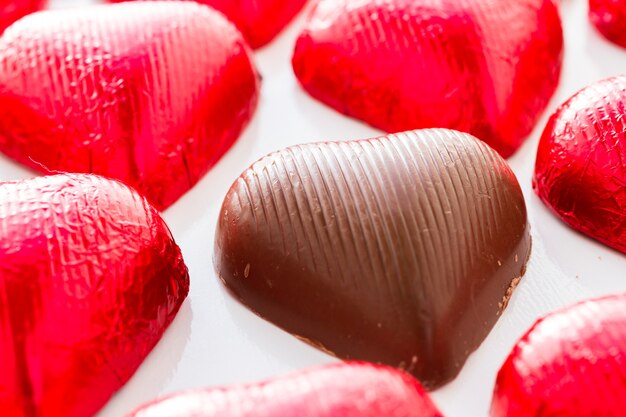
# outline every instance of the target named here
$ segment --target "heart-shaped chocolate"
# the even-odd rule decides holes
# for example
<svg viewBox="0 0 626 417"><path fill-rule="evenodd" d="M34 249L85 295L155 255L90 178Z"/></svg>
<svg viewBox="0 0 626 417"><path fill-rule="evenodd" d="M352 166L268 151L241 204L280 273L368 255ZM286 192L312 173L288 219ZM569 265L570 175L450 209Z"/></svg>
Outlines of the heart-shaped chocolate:
<svg viewBox="0 0 626 417"><path fill-rule="evenodd" d="M388 368L365 363L333 364L332 365L311 369L265 381L260 383L192 391L164 398L144 406L127 417L282 417L442 417L419 383L407 374Z"/></svg>
<svg viewBox="0 0 626 417"><path fill-rule="evenodd" d="M602 35L614 43L626 48L626 3L622 0L589 0L589 16L591 21Z"/></svg>
<svg viewBox="0 0 626 417"><path fill-rule="evenodd" d="M580 91L566 102L553 114L544 131L538 149L533 186L539 197L564 221L573 228L592 237L609 246L626 253L626 165L624 157L626 153L626 75L598 82Z"/></svg>
<svg viewBox="0 0 626 417"><path fill-rule="evenodd" d="M451 128L470 133L484 140L506 157L513 153L531 131L557 86L562 62L563 39L559 15L553 0L321 0L310 16L306 27L298 39L293 60L294 70L302 85L311 95L341 112L389 132L432 127Z"/></svg>
<svg viewBox="0 0 626 417"><path fill-rule="evenodd" d="M617 295L600 299L586 301L551 314L538 321L516 345L498 374L491 411L492 417L530 417L534 416L623 417L626 403L626 295Z"/></svg>
<svg viewBox="0 0 626 417"><path fill-rule="evenodd" d="M215 265L220 278L236 297L255 312L311 344L341 358L367 360L406 369L430 389L451 380L490 331L524 272L531 245L524 198L516 179L506 162L485 144L467 134L441 129L409 132L374 139L346 142L330 142L295 146L272 154L256 162L235 181L224 201L217 227Z"/></svg>
<svg viewBox="0 0 626 417"><path fill-rule="evenodd" d="M170 2L132 3L36 13L16 22L0 39L0 150L29 167L45 171L91 172L118 179L136 188L160 209L168 207L197 182L233 143L252 114L257 101L258 79L251 62L247 47L238 31L220 14L209 8L192 2Z"/></svg>
<svg viewBox="0 0 626 417"><path fill-rule="evenodd" d="M17 20L26 15L42 9L48 0L2 0L0 3L0 33Z"/></svg>
<svg viewBox="0 0 626 417"><path fill-rule="evenodd" d="M0 409L5 417L91 417L131 376L159 339L176 314L188 291L189 277L180 252L160 215L145 199L121 183L90 175L60 175L21 181L0 183L0 361Z"/></svg>
<svg viewBox="0 0 626 417"><path fill-rule="evenodd" d="M212 7L223 13L237 26L251 46L254 48L262 47L274 39L302 8L307 0L195 0L198 2ZM116 2L121 2L125 0L109 0Z"/></svg>

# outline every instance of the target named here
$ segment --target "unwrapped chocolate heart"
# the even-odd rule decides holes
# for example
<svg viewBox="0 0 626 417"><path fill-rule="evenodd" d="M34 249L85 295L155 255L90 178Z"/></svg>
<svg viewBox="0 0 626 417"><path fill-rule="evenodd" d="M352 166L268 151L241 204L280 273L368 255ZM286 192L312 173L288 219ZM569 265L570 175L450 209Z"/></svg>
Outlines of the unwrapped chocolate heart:
<svg viewBox="0 0 626 417"><path fill-rule="evenodd" d="M258 48L263 46L273 40L303 7L307 0L195 0L199 3L208 5L220 11L236 25L253 48ZM109 0L116 2L121 2L126 0Z"/></svg>
<svg viewBox="0 0 626 417"><path fill-rule="evenodd" d="M122 180L144 194L159 209L166 208L194 185L234 142L251 116L257 101L258 80L245 43L239 32L220 13L192 2L131 3L36 13L21 20L4 33L0 40L0 150L21 163L41 171L90 172Z"/></svg>
<svg viewBox="0 0 626 417"><path fill-rule="evenodd" d="M389 132L431 127L450 128L470 133L486 141L505 157L512 154L531 131L557 86L562 62L563 37L559 15L553 0L321 0L313 10L306 27L298 39L293 59L294 70L302 85L311 95L341 112Z"/></svg>
<svg viewBox="0 0 626 417"><path fill-rule="evenodd" d="M524 271L531 243L523 194L512 171L498 154L476 138L454 131L438 129L410 132L368 140L301 145L282 150L257 161L234 182L225 199L218 222L215 245L215 265L220 278L238 299L258 314L317 347L341 358L366 360L403 368L416 376L428 389L439 386L456 376L470 353L476 349L492 328Z"/></svg>
<svg viewBox="0 0 626 417"><path fill-rule="evenodd" d="M18 417L90 417L129 379L172 321L188 292L189 277L180 252L160 215L145 199L123 184L92 175L60 175L0 184L0 282L0 409L3 416Z"/></svg>
<svg viewBox="0 0 626 417"><path fill-rule="evenodd" d="M626 165L624 157L626 153L626 75L598 82L580 91L561 106L549 120L539 144L533 186L538 196L565 222L573 228L592 237L609 246L626 253Z"/></svg>
<svg viewBox="0 0 626 417"><path fill-rule="evenodd" d="M2 0L0 3L0 33L17 20L26 15L42 9L48 0Z"/></svg>
<svg viewBox="0 0 626 417"><path fill-rule="evenodd" d="M537 322L516 345L498 374L491 411L492 417L569 417L623 417L626 403L626 295L617 295L595 300L586 301L551 314Z"/></svg>
<svg viewBox="0 0 626 417"><path fill-rule="evenodd" d="M416 380L406 374L389 368L363 363L339 364L311 369L265 381L260 383L193 391L161 399L146 405L133 413L128 417L315 417L442 417L428 396Z"/></svg>

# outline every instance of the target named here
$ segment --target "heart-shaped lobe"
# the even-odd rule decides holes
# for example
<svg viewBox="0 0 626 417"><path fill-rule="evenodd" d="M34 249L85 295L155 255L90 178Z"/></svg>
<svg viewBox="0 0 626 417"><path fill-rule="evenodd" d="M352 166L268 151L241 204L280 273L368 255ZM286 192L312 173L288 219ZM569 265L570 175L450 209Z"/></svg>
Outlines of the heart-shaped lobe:
<svg viewBox="0 0 626 417"><path fill-rule="evenodd" d="M258 314L308 342L340 358L365 360L403 368L416 376L430 389L451 380L459 371L469 354L479 346L499 317L524 270L531 246L524 198L513 172L495 151L469 135L447 130L424 130L361 141L320 143L296 146L274 153L256 162L236 180L224 200L217 228L215 263L220 278L236 297Z"/></svg>
<svg viewBox="0 0 626 417"><path fill-rule="evenodd" d="M121 183L89 175L60 175L0 184L0 364L0 409L6 417L91 417L131 376L159 339L176 314L188 291L189 279L181 254L164 222L144 198Z"/></svg>
<svg viewBox="0 0 626 417"><path fill-rule="evenodd" d="M589 0L589 16L591 21L602 35L611 41L618 45L626 48L626 32L624 29L626 26L626 3L622 0Z"/></svg>
<svg viewBox="0 0 626 417"><path fill-rule="evenodd" d="M10 25L17 20L26 15L42 9L48 0L2 0L0 3L0 32L4 31Z"/></svg>
<svg viewBox="0 0 626 417"><path fill-rule="evenodd" d="M0 37L0 150L21 163L39 170L95 173L121 180L144 194L159 209L166 208L194 185L234 142L251 116L257 101L258 78L250 60L248 48L240 34L222 15L207 7L191 2L132 3L36 13L20 20Z"/></svg>
<svg viewBox="0 0 626 417"><path fill-rule="evenodd" d="M511 155L531 131L557 86L561 69L563 43L560 19L553 0L383 0L321 0L310 16L306 27L298 39L293 60L294 70L303 87L314 97L341 112L389 132L432 127L450 128L470 133L486 141L505 157Z"/></svg>
<svg viewBox="0 0 626 417"><path fill-rule="evenodd" d="M626 123L624 119L626 102L626 75L601 81L580 91L561 106L549 120L539 144L533 186L538 195L553 212L574 229L586 234L615 249L626 252L626 161Z"/></svg>
<svg viewBox="0 0 626 417"><path fill-rule="evenodd" d="M382 417L442 417L428 395L415 379L404 373L390 368L364 363L346 363L314 368L254 384L192 391L164 398L144 406L127 417L224 417Z"/></svg>
<svg viewBox="0 0 626 417"><path fill-rule="evenodd" d="M618 295L580 303L549 315L538 321L516 345L498 374L491 411L492 417L565 416L588 417L622 417L626 408L626 321L626 295Z"/></svg>
<svg viewBox="0 0 626 417"><path fill-rule="evenodd" d="M275 38L303 7L307 0L195 0L198 2L212 7L220 11L234 23L242 33L252 48L257 48L262 47ZM110 0L116 2L121 2L125 0Z"/></svg>

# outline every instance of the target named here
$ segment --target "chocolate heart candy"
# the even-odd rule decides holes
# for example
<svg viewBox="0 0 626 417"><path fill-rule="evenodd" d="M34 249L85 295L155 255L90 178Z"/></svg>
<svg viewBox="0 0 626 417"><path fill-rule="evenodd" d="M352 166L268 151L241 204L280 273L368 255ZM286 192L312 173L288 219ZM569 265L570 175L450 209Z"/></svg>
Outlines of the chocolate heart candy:
<svg viewBox="0 0 626 417"><path fill-rule="evenodd" d="M364 363L351 363L315 368L253 384L193 391L164 398L146 405L133 413L128 417L181 417L185 416L204 417L365 417L442 417L426 393L416 380L405 374L392 369Z"/></svg>
<svg viewBox="0 0 626 417"><path fill-rule="evenodd" d="M626 26L626 3L622 0L589 0L589 16L591 21L603 36L622 47L626 47L626 32L624 29Z"/></svg>
<svg viewBox="0 0 626 417"><path fill-rule="evenodd" d="M208 5L220 11L236 25L253 48L258 48L270 42L294 17L302 8L307 0L195 0L200 3ZM120 2L125 0L111 0L109 1Z"/></svg>
<svg viewBox="0 0 626 417"><path fill-rule="evenodd" d="M626 403L626 294L584 302L551 314L537 322L516 345L498 374L491 412L492 417L574 416L579 417L623 417Z"/></svg>
<svg viewBox="0 0 626 417"><path fill-rule="evenodd" d="M468 132L486 141L505 157L513 153L531 131L557 86L562 62L563 39L559 15L553 0L372 0L321 0L310 16L306 27L298 39L293 60L294 70L303 87L314 97L339 111L390 132L429 127L446 127Z"/></svg>
<svg viewBox="0 0 626 417"><path fill-rule="evenodd" d="M89 175L60 175L21 181L0 183L0 361L0 409L3 415L13 417L90 417L129 379L171 322L188 292L189 278L181 254L164 222L144 198L120 183Z"/></svg>
<svg viewBox="0 0 626 417"><path fill-rule="evenodd" d="M4 31L9 26L15 21L28 14L42 9L47 1L45 0L3 0L0 5L0 32Z"/></svg>
<svg viewBox="0 0 626 417"><path fill-rule="evenodd" d="M626 75L601 81L582 90L567 101L553 114L544 131L538 149L533 185L537 194L562 220L575 229L590 236L616 249L626 253L626 187L626 167L623 156L626 151L626 124L624 120L626 101Z"/></svg>
<svg viewBox="0 0 626 417"><path fill-rule="evenodd" d="M250 117L256 105L258 81L245 44L239 32L219 13L194 3L155 2L151 3L134 3L38 13L25 18L11 27L0 39L0 150L21 163L41 171L52 170L95 173L122 180L142 193L160 209L168 207L197 182L233 143Z"/></svg>
<svg viewBox="0 0 626 417"><path fill-rule="evenodd" d="M360 141L300 145L274 153L256 162L235 181L224 201L217 226L215 264L219 276L236 297L255 312L311 344L341 358L367 360L403 368L419 378L426 387L435 388L456 376L469 354L478 347L493 326L524 271L531 244L523 195L511 169L492 149L469 135L447 130L425 130Z"/></svg>

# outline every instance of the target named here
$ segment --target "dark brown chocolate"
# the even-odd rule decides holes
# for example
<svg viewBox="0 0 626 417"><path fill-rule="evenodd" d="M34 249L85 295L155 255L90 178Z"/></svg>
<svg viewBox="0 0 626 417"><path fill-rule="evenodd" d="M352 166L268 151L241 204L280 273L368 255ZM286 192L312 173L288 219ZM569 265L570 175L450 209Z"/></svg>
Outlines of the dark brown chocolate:
<svg viewBox="0 0 626 417"><path fill-rule="evenodd" d="M524 271L531 244L524 199L517 180L505 161L478 139L451 130L436 129L408 132L369 140L307 144L281 150L257 161L235 181L224 201L217 228L215 262L219 276L235 296L256 313L302 339L339 358L367 360L403 368L419 378L427 388L436 388L455 377L471 352L479 346L494 325Z"/></svg>

